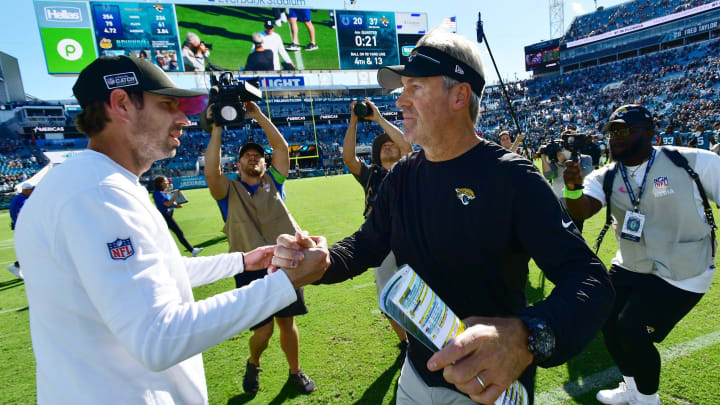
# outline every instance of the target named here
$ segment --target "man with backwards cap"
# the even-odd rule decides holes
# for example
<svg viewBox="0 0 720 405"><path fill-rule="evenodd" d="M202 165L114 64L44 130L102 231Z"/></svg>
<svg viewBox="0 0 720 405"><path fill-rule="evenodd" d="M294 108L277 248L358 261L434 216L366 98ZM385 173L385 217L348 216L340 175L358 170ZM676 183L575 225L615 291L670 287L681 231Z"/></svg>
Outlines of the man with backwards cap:
<svg viewBox="0 0 720 405"><path fill-rule="evenodd" d="M349 170L364 189L365 195L365 207L363 215L366 219L372 210L372 205L377 196L377 192L383 179L391 168L399 159L412 151L412 145L405 141L400 129L384 118L374 103L368 99L364 99L370 109L369 115L360 119L355 112L356 101L352 102L350 106L351 117L343 144L343 160ZM356 136L357 124L362 119L378 123L385 131L374 139L372 146L372 164L368 166L365 162L356 157ZM383 261L381 265L374 269L375 283L378 297L380 297L382 290L391 277L398 269L394 256L391 252ZM407 335L404 329L395 321L388 317L391 326L400 340L401 349L407 347Z"/></svg>
<svg viewBox="0 0 720 405"><path fill-rule="evenodd" d="M126 404L208 404L201 352L240 332L297 299L294 290L320 276L299 268L293 272L279 271L249 287L230 291L195 302L191 287L205 284L248 270L266 267L273 249L267 246L247 253L234 253L194 259L182 257L160 213L155 209L138 177L156 161L174 156L188 115L201 112L206 103L206 94L177 88L160 68L142 59L120 56L98 58L81 72L72 90L83 109L76 119L77 127L89 137L88 149L50 171L36 187L35 197L28 200L16 228L16 251L25 271L33 348L36 360L38 403L77 404L119 403ZM318 249L306 252L305 260L322 259L325 253Z"/></svg>
<svg viewBox="0 0 720 405"><path fill-rule="evenodd" d="M614 111L603 129L609 140L610 151L617 162L594 171L584 178L582 172L574 162L569 162L564 177L567 208L573 218L583 220L592 216L610 201L610 212L619 249L610 269L610 278L617 295L611 314L603 328L603 334L607 348L623 375L623 380L617 388L598 391L597 399L604 404L660 405L658 394L661 360L654 343L660 343L681 319L694 307L711 285L715 271L714 219L704 211L709 208L708 197L716 202L720 199L720 157L709 151L679 147L652 147L655 123L650 111L639 105L625 105ZM702 190L685 169L675 164L667 151L679 152L702 185ZM611 191L610 197L606 195L606 177ZM575 189L575 184L584 184L582 189Z"/></svg>
<svg viewBox="0 0 720 405"><path fill-rule="evenodd" d="M284 203L285 197L284 184L290 168L289 147L279 130L254 102L246 102L246 116L255 119L264 131L273 150L271 166L266 167L264 146L250 141L241 147L238 157L238 180L232 180L221 172L221 142L222 128L212 123L211 110L207 111L208 124L205 129L212 134L205 155L206 162L205 171L209 191L220 207L225 224L224 231L227 235L230 252L245 251L273 243L281 233L297 233L300 229ZM274 322L279 326L281 347L289 365L288 379L304 394L316 391L316 384L299 366L299 332L294 320L295 316L303 315L308 312L304 299L303 288L296 290L297 300L254 324L251 328L253 332L249 340L250 356L246 363L246 370L243 379L243 390L254 396L259 390L259 377L261 356L268 346L274 331ZM235 276L236 286L241 287L265 276L267 272L263 270L251 273L242 273Z"/></svg>
<svg viewBox="0 0 720 405"><path fill-rule="evenodd" d="M559 365L581 351L596 334L608 314L614 294L602 263L588 248L538 169L530 162L476 135L474 125L485 82L479 48L468 39L436 29L422 37L405 65L381 68L377 79L384 88L404 88L396 103L403 111L405 140L423 147L400 160L386 176L368 219L356 233L332 246L327 271L319 283L338 283L377 265L392 251L399 265L408 264L469 327L435 355L412 336L398 385L397 404L450 404L491 403L518 378L532 395L535 364L546 367ZM548 298L528 307L525 292L530 257L556 286ZM313 244L284 235L279 238L272 264L283 268L299 258L297 248ZM527 200L533 200L533 210L527 210Z"/></svg>

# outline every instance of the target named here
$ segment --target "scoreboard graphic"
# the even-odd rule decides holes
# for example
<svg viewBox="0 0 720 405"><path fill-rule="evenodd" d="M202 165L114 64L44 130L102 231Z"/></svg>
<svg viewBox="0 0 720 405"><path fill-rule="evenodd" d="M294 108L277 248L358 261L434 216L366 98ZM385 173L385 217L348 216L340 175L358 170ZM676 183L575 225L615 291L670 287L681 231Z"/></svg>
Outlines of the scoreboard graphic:
<svg viewBox="0 0 720 405"><path fill-rule="evenodd" d="M117 2L113 3L103 2L90 2L94 31L99 56L130 55L146 59L156 64L166 71L173 72L182 71L179 40L176 34L176 25L174 9L172 5Z"/></svg>
<svg viewBox="0 0 720 405"><path fill-rule="evenodd" d="M397 43L397 35L394 12L375 12L339 11L337 15L338 23L338 41L340 57L340 69L377 69L383 66L399 64L399 59Z"/></svg>
<svg viewBox="0 0 720 405"><path fill-rule="evenodd" d="M76 1L33 0L49 74L77 74L98 56L126 55L147 59L169 73L193 70L184 68L182 55L184 38L191 32L198 36L210 50L205 63L224 70L242 70L253 48L252 35L264 30L264 21L275 21L277 12L293 10L213 4L176 0L179 4L151 1ZM288 51L292 63L286 63L285 69L307 70L374 70L385 66L403 63L419 38L427 32L427 14L385 11L329 10L310 10L318 46L311 50L303 49L309 44L308 29L301 23L299 29L301 50ZM289 25L278 20L273 28L286 47L292 42Z"/></svg>

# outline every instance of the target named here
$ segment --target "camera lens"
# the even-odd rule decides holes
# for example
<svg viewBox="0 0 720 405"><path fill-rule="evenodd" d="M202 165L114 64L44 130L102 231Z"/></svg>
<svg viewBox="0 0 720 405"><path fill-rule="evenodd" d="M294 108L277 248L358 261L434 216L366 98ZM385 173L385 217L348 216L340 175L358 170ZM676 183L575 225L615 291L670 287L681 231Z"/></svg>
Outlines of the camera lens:
<svg viewBox="0 0 720 405"><path fill-rule="evenodd" d="M232 106L228 105L221 107L220 114L225 121L233 121L238 118L239 114L237 110Z"/></svg>
<svg viewBox="0 0 720 405"><path fill-rule="evenodd" d="M356 103L354 107L354 111L357 116L361 118L364 118L372 114L372 111L370 107L366 101L361 101Z"/></svg>

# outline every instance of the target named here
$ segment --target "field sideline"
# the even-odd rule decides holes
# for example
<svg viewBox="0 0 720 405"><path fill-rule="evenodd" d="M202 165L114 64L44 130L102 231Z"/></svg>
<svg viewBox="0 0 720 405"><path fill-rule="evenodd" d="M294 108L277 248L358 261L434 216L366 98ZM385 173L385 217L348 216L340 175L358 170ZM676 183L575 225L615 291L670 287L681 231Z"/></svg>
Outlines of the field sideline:
<svg viewBox="0 0 720 405"><path fill-rule="evenodd" d="M260 391L255 398L243 395L241 382L248 353L247 340L249 332L242 333L204 353L205 370L211 404L393 404L402 361L394 333L378 310L372 272L365 273L340 285L307 287L305 294L310 313L297 319L301 340L301 367L318 383L318 391L306 396L297 393L293 387L285 384L288 370L276 333L262 359L263 371L260 375ZM659 347L664 358L660 389L663 404L720 404L720 392L716 388L720 376L720 282L716 278L710 291ZM300 225L311 233L325 235L331 243L354 232L362 222L363 195L361 188L349 174L324 178L289 180L286 186L288 207ZM0 382L0 405L35 403L35 376L24 284L2 268L0 272ZM536 385L537 404L597 404L594 391L617 383L618 373L608 355L600 338L595 338L585 351L565 365L547 370L539 370ZM186 191L190 203L176 211L175 217L191 243L205 248L202 256L226 252L227 246L218 209L206 189ZM0 265L6 266L15 260L9 214L3 210L0 214ZM532 263L527 292L532 303L550 293L552 287ZM197 300L234 287L234 281L227 279L193 290ZM594 242L605 216L600 213L585 223L585 238ZM600 255L607 265L616 250L615 236L607 235ZM536 237L543 238L543 231L538 228Z"/></svg>

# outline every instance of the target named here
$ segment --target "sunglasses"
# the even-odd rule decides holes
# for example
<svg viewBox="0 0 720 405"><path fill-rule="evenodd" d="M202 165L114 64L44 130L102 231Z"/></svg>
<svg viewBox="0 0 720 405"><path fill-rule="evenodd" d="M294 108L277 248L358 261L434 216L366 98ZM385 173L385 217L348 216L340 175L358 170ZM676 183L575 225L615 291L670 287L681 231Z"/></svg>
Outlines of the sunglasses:
<svg viewBox="0 0 720 405"><path fill-rule="evenodd" d="M208 103L208 95L200 95L202 96L188 97L179 97L179 109L187 115L192 115L201 113L204 110Z"/></svg>
<svg viewBox="0 0 720 405"><path fill-rule="evenodd" d="M644 131L648 129L648 127L623 127L621 128L611 129L606 132L606 135L610 138L623 137L628 137L633 131L637 132Z"/></svg>

